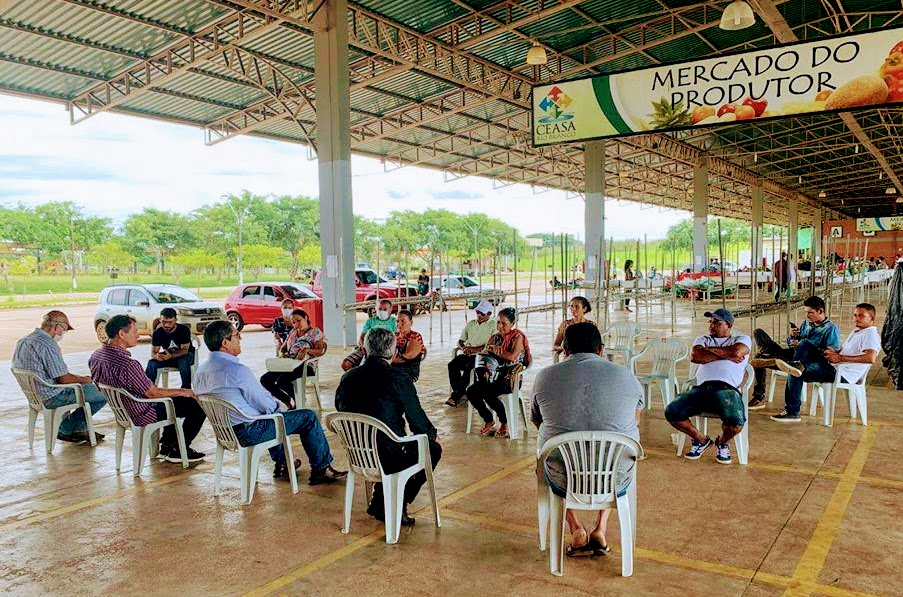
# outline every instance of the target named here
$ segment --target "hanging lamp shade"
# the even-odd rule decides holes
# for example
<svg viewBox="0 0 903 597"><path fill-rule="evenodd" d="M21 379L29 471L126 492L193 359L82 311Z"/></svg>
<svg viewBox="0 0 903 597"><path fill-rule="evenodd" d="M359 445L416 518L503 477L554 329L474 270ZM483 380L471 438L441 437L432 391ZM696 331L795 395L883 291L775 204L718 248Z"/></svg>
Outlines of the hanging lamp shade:
<svg viewBox="0 0 903 597"><path fill-rule="evenodd" d="M722 30L739 30L752 26L755 22L755 16L751 7L743 0L736 0L727 6L722 15L719 26Z"/></svg>
<svg viewBox="0 0 903 597"><path fill-rule="evenodd" d="M542 65L547 63L547 57L545 49L536 42L533 42L533 44L529 49L526 56L526 63L530 65Z"/></svg>

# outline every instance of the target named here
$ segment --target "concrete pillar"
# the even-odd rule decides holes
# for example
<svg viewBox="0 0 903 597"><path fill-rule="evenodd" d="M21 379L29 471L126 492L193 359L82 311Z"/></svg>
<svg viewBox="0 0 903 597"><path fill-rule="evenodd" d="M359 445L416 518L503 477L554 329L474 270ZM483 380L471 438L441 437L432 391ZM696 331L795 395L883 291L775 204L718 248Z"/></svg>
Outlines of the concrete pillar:
<svg viewBox="0 0 903 597"><path fill-rule="evenodd" d="M707 228L708 206L708 168L707 159L703 157L694 169L693 186L693 212L694 216L693 229L693 270L697 272L705 269L708 265L707 248L708 250Z"/></svg>
<svg viewBox="0 0 903 597"><path fill-rule="evenodd" d="M345 0L330 0L320 10L316 19L314 36L315 52L316 115L321 245L323 269L321 276L323 292L324 331L331 344L357 344L357 334L354 311L344 311L343 304L355 302L353 235L353 216L350 139L350 100L347 27L347 8Z"/></svg>
<svg viewBox="0 0 903 597"><path fill-rule="evenodd" d="M593 141L586 143L584 151L585 169L585 232L586 280L589 285L605 279L604 271L597 271L600 263L604 269L606 255L605 248L604 216L605 186L605 141ZM596 291L592 290L587 298L595 298Z"/></svg>
<svg viewBox="0 0 903 597"><path fill-rule="evenodd" d="M798 276L796 275L798 262L798 212L799 204L797 200L793 200L790 204L789 209L788 249L788 263L792 274L789 285L792 294L796 294L796 285L798 282Z"/></svg>

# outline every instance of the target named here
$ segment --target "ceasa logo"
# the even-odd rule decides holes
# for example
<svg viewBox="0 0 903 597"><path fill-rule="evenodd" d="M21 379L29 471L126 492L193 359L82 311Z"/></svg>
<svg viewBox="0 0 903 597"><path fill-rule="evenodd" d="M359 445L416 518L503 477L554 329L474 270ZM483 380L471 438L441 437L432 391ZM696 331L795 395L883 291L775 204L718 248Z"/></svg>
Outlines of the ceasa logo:
<svg viewBox="0 0 903 597"><path fill-rule="evenodd" d="M540 116L536 130L536 135L546 140L562 140L575 137L576 132L573 120L574 114L565 110L571 105L573 99L558 86L554 86L538 105L544 115Z"/></svg>

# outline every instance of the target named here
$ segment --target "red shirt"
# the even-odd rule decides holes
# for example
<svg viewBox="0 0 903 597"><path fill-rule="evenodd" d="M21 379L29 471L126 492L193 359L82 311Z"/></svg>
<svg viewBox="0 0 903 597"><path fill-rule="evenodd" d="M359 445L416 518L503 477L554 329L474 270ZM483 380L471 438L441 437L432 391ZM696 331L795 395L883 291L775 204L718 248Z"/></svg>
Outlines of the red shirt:
<svg viewBox="0 0 903 597"><path fill-rule="evenodd" d="M145 397L145 393L153 386L140 363L132 357L128 350L117 346L105 344L91 355L89 363L92 378L94 382L126 390L135 397ZM140 403L124 397L124 406L129 413L134 424L142 426L158 421L153 403Z"/></svg>

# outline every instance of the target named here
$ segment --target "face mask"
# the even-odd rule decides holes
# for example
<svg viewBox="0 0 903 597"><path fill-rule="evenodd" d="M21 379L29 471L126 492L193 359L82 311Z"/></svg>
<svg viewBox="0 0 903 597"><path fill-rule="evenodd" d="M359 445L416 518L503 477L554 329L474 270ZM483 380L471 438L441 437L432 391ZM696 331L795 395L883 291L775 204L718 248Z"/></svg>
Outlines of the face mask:
<svg viewBox="0 0 903 597"><path fill-rule="evenodd" d="M379 310L377 313L377 317L381 320L386 320L390 317L390 312L385 310Z"/></svg>
<svg viewBox="0 0 903 597"><path fill-rule="evenodd" d="M54 335L52 338L54 342L59 343L60 343L63 337L63 334L59 334L61 335Z"/></svg>
<svg viewBox="0 0 903 597"><path fill-rule="evenodd" d="M290 309L282 309L281 312L283 316L287 318L291 316L292 312L292 310Z"/></svg>

